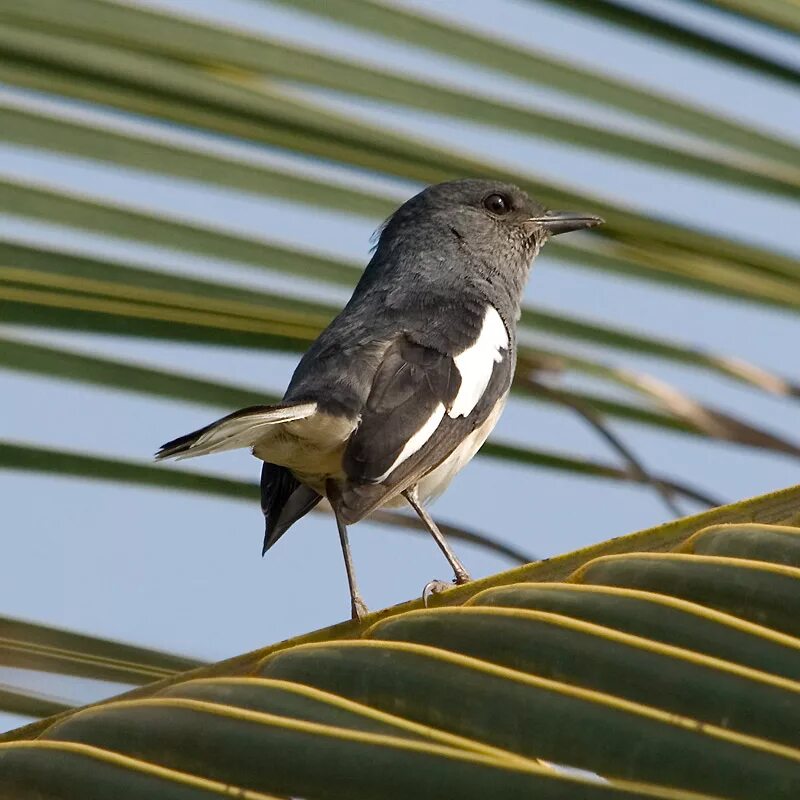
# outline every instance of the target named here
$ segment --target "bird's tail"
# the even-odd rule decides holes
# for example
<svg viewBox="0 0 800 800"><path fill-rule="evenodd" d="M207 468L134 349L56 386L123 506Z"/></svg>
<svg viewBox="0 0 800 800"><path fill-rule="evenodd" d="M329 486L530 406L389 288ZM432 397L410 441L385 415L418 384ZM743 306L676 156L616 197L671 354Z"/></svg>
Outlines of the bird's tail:
<svg viewBox="0 0 800 800"><path fill-rule="evenodd" d="M268 427L281 423L303 419L312 415L316 410L317 405L313 402L267 406L253 406L235 412L205 427L164 444L155 455L156 460L171 458L181 459L204 455L215 452L254 446Z"/></svg>

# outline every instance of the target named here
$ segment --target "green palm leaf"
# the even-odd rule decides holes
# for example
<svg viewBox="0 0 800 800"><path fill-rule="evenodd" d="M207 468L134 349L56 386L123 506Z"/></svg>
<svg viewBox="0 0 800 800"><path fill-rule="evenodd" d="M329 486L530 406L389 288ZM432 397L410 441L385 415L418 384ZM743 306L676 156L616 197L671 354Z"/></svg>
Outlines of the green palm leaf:
<svg viewBox="0 0 800 800"><path fill-rule="evenodd" d="M800 567L800 528L777 524L800 520L800 494L797 488L719 509L470 584L435 596L436 609L420 610L418 601L182 675L175 675L84 711L69 712L7 734L0 745L0 765L20 799L46 787L50 797L94 796L91 779L140 797L142 776L159 776L148 797L172 797L185 786L226 785L232 790L321 797L432 796L446 784L467 797L486 796L501 786L504 796L581 797L750 798L762 791L775 798L791 797L798 787L797 675L800 662L796 604ZM604 776L602 783L553 769L551 763L574 765Z"/></svg>
<svg viewBox="0 0 800 800"><path fill-rule="evenodd" d="M607 104L726 144L782 161L796 164L796 155L791 144L777 140L753 130L630 83L623 83L537 52L532 48L523 49L453 24L440 22L433 15L416 13L384 4L376 0L336 0L320 9L310 0L302 0L290 4L339 21L440 52L452 57L514 75L526 81L539 82L565 92Z"/></svg>
<svg viewBox="0 0 800 800"><path fill-rule="evenodd" d="M8 23L6 37L0 30L0 50L5 49L10 67L0 73L11 82L34 88L59 89L76 97L109 103L127 110L146 110L149 114L234 135L407 178L431 182L462 176L492 174L518 183L552 205L587 205L605 216L609 224L605 234L617 242L647 237L676 248L673 259L696 253L718 260L721 268L795 279L800 271L795 260L763 249L746 246L665 222L648 219L598 199L524 174L509 174L506 170L400 135L387 129L358 123L271 85L242 84L174 61L109 46L31 30ZM707 119L702 128L708 134L723 129L718 120ZM794 164L799 153L790 147L783 160ZM753 140L753 131L745 131L740 138L740 144ZM64 81L64 68L70 69L71 80ZM32 69L31 61L43 63Z"/></svg>
<svg viewBox="0 0 800 800"><path fill-rule="evenodd" d="M67 701L53 698L33 692L0 685L0 710L13 714L28 717L45 717L62 713L71 709L73 705Z"/></svg>
<svg viewBox="0 0 800 800"><path fill-rule="evenodd" d="M454 523L444 531L525 566L436 595L426 611L418 600L215 664L0 616L0 663L13 677L0 686L0 710L41 720L0 737L0 797L39 798L366 797L718 798L794 798L800 789L798 582L800 578L800 496L796 488L691 517L535 564L526 549ZM608 219L598 234L547 247L547 261L624 281L645 281L790 317L800 306L800 261L778 241L765 247L683 224L522 168L521 172L340 109L367 103L566 146L624 163L793 204L800 188L800 145L761 127L562 59L535 43L524 47L433 14L374 0L285 3L296 12L444 57L644 120L650 133L501 98L317 46L119 0L33 0L0 4L0 82L0 137L36 155L134 171L139 177L180 179L196 193L219 189L378 225L417 184L487 173L519 184L551 206L592 210ZM218 409L273 401L279 386L246 385L106 355L58 339L63 332L179 343L299 355L339 309L338 295L356 283L364 263L332 255L309 238L298 245L201 221L179 210L157 211L112 191L34 180L7 172L0 176L0 213L37 225L217 262L213 280L181 274L160 254L147 261L94 255L14 232L0 231L0 370ZM706 506L719 502L682 475L677 479L640 462L620 423L797 458L800 448L792 431L777 430L745 403L703 398L660 378L684 367L717 384L793 403L800 392L791 361L777 372L690 341L677 318L666 337L567 309L524 307L515 397L525 412L529 401L569 409L614 451L606 460L496 437L480 454L509 464L635 484ZM14 441L0 441L0 470L184 491L254 503L259 489L249 482L33 442L14 428ZM792 89L799 73L788 61L615 1L546 2L712 59ZM793 36L800 31L800 14L789 0L697 2ZM79 710L68 680L98 680L100 696L131 686L122 696ZM64 676L63 699L29 688L43 676ZM257 272L297 282L292 292L256 288ZM375 522L420 532L409 516L381 511Z"/></svg>
<svg viewBox="0 0 800 800"><path fill-rule="evenodd" d="M796 173L741 155L737 158L725 153L699 156L687 149L676 149L601 128L454 90L365 66L354 61L326 56L307 48L291 47L274 39L218 29L177 17L94 0L83 0L75 5L75 17L67 20L53 3L29 4L15 12L20 18L50 24L79 37L114 43L122 27L126 32L126 45L190 63L201 57L206 62L349 93L511 129L654 164L797 198L800 187L800 170ZM17 136L28 135L32 120L17 119ZM126 149L111 158L137 158L136 152ZM38 136L45 146L52 146L52 129L47 137Z"/></svg>
<svg viewBox="0 0 800 800"><path fill-rule="evenodd" d="M748 19L753 19L772 26L783 32L800 33L800 15L795 4L786 0L777 0L777 2L765 2L761 0L709 0L712 4Z"/></svg>
<svg viewBox="0 0 800 800"><path fill-rule="evenodd" d="M743 67L761 74L796 84L800 77L800 73L789 65L766 54L754 52L738 44L725 41L708 33L688 29L670 21L647 9L630 8L617 0L546 0L551 4L569 8L611 23L629 31L634 31L670 44L674 44L734 65L739 68ZM754 10L755 4L727 2L722 1L716 4L732 8L737 5L742 11L749 5Z"/></svg>

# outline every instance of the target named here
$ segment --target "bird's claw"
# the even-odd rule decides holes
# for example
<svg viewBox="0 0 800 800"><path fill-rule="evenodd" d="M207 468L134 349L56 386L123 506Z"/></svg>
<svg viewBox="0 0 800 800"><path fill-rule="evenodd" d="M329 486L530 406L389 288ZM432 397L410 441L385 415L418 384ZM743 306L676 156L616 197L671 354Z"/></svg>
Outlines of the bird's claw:
<svg viewBox="0 0 800 800"><path fill-rule="evenodd" d="M431 596L438 594L453 587L454 584L435 579L427 583L423 589L422 598L424 607L428 608L428 602Z"/></svg>

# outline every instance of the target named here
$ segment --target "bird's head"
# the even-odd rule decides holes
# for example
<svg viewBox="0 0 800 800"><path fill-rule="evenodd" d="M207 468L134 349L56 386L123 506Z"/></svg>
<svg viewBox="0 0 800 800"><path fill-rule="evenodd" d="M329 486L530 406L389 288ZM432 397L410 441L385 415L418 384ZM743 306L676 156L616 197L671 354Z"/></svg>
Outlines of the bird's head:
<svg viewBox="0 0 800 800"><path fill-rule="evenodd" d="M406 202L387 220L380 233L378 250L392 251L401 243L410 243L419 254L452 253L456 248L500 267L527 267L542 245L552 236L596 226L604 221L599 217L583 213L552 211L529 197L523 190L509 183L479 179L463 179L430 186Z"/></svg>

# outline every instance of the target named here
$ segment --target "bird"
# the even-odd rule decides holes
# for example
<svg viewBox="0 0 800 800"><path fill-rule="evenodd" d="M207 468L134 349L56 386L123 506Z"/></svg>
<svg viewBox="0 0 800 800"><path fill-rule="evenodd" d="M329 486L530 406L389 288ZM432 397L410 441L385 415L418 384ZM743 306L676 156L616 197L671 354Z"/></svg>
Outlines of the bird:
<svg viewBox="0 0 800 800"><path fill-rule="evenodd" d="M598 225L604 221L596 215L548 210L515 185L503 181L472 178L433 184L403 203L379 228L374 252L345 307L321 333L299 361L280 404L246 407L160 447L155 460L188 458L245 447L263 461L260 486L265 532L262 554L325 497L335 516L349 588L352 619L361 619L369 612L357 586L347 528L380 508L411 505L452 567L456 585L471 579L426 508L474 456L497 423L510 390L516 362L516 330L525 286L533 260L549 237Z"/></svg>

